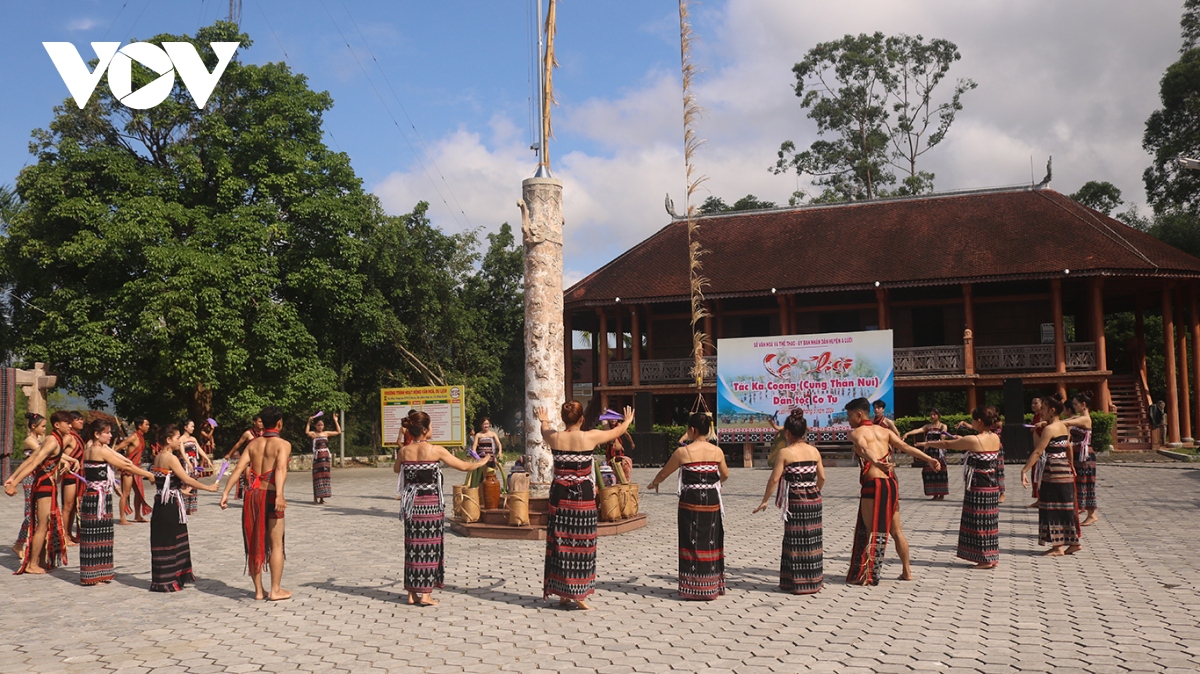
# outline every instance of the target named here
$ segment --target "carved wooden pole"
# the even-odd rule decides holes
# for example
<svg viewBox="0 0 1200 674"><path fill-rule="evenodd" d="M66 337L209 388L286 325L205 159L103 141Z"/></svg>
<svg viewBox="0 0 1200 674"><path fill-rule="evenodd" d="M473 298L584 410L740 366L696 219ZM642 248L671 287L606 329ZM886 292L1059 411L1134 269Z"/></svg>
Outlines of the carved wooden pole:
<svg viewBox="0 0 1200 674"><path fill-rule="evenodd" d="M552 473L552 456L542 437L541 426L534 409L545 406L554 427L562 429L559 411L564 399L564 389L563 262L562 239L563 235L562 182L553 178L530 178L523 181L523 200L518 205L522 212L522 230L524 249L524 298L525 318L524 339L526 362L525 374L526 392L525 418L526 428L526 452L534 481L548 482Z"/></svg>

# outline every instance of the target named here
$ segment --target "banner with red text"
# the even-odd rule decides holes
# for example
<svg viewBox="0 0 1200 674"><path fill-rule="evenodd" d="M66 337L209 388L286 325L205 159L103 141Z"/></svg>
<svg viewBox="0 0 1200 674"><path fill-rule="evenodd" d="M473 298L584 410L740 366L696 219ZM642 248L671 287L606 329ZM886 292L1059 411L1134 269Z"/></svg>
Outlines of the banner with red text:
<svg viewBox="0 0 1200 674"><path fill-rule="evenodd" d="M718 340L717 385L717 427L722 442L765 442L772 438L775 426L780 426L793 409L798 407L804 410L812 438L819 440L840 440L849 429L843 407L856 397L885 401L889 417L893 409L893 334L891 330L727 339Z"/></svg>

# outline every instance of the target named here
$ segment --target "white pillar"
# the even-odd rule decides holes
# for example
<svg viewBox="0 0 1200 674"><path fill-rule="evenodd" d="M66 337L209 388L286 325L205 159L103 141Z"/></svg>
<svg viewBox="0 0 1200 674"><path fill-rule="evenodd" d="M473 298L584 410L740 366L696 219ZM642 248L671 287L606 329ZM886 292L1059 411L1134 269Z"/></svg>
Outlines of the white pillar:
<svg viewBox="0 0 1200 674"><path fill-rule="evenodd" d="M522 228L525 257L524 261L525 345L526 367L525 371L526 397L525 412L527 461L534 481L547 482L551 479L552 459L550 451L543 441L535 408L545 407L555 428L562 428L559 412L564 399L564 392L563 262L562 240L563 226L561 181L551 178L530 178L523 181Z"/></svg>

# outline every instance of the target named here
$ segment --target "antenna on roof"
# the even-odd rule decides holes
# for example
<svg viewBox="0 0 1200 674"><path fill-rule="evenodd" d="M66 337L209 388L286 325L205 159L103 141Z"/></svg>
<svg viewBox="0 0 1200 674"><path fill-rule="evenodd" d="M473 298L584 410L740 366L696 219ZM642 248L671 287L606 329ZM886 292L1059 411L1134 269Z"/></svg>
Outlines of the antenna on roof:
<svg viewBox="0 0 1200 674"><path fill-rule="evenodd" d="M1045 187L1052 181L1052 156L1048 158L1046 169L1046 175L1041 182L1035 185L1035 189L1040 189Z"/></svg>

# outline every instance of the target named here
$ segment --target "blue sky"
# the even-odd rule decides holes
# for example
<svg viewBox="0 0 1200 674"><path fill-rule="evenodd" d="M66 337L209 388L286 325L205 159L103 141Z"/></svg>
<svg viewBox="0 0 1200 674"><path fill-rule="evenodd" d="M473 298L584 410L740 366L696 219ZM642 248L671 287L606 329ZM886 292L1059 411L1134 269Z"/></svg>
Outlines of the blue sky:
<svg viewBox="0 0 1200 674"><path fill-rule="evenodd" d="M700 102L708 109L699 131L708 141L698 159L712 192L730 201L749 192L782 203L806 181L768 173L781 140L808 145L816 136L792 92L791 66L813 44L857 32L917 33L956 41L964 57L950 73L978 81L946 143L927 156L940 190L1028 183L1032 156L1038 180L1047 155L1055 155L1055 189L1069 193L1088 179L1112 180L1135 202L1143 201L1140 175L1150 160L1139 146L1144 120L1157 104L1157 81L1178 53L1179 0L1062 0L1052 3L1029 0L844 0L836 4L811 0L711 0L696 8ZM242 26L256 42L238 58L255 63L283 60L336 100L326 119L329 145L348 153L358 174L392 214L407 212L418 198L428 200L436 223L450 231L516 221L521 179L530 175L530 0L369 1L365 0L244 0ZM566 283L577 280L665 224L664 192L682 202L677 4L672 0L561 0L559 14L555 171L565 184ZM11 183L28 160L29 131L49 123L52 107L67 98L67 91L40 42L71 41L90 57L89 41L141 39L162 32L189 32L226 14L224 0L4 0L0 117L0 183ZM414 135L392 91L417 129Z"/></svg>

